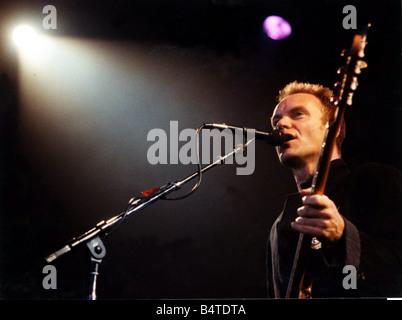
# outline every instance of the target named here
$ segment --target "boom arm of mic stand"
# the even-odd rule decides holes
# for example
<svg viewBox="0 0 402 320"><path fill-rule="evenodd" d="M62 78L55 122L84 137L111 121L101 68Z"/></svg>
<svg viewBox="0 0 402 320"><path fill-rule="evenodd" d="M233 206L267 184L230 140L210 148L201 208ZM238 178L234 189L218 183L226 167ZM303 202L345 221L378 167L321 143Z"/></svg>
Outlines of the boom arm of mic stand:
<svg viewBox="0 0 402 320"><path fill-rule="evenodd" d="M70 251L81 244L87 242L96 237L101 237L105 236L115 227L119 226L121 222L135 213L145 208L158 200L179 189L183 185L199 175L199 171L198 171L179 181L173 183L169 183L159 189L150 195L135 202L135 203L131 208L124 212L113 217L106 221L102 220L93 228L81 235L69 241L67 245L46 257L45 260L49 263L55 260L59 257ZM243 150L248 144L255 140L255 138L251 139L244 145L239 146L227 154L220 157L214 162L201 169L202 173L217 165L224 163L227 158L232 156L238 152Z"/></svg>

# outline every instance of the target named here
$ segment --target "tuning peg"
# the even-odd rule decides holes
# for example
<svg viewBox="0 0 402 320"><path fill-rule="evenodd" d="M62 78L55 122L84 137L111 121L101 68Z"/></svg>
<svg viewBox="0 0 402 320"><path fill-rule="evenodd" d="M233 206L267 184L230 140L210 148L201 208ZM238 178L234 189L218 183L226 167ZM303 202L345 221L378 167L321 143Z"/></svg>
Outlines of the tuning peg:
<svg viewBox="0 0 402 320"><path fill-rule="evenodd" d="M361 72L361 68L357 65L356 64L354 71L355 74L360 74Z"/></svg>
<svg viewBox="0 0 402 320"><path fill-rule="evenodd" d="M341 52L340 56L343 57L345 56L348 50L347 49L343 49Z"/></svg>
<svg viewBox="0 0 402 320"><path fill-rule="evenodd" d="M358 85L358 81L357 77L353 77L350 87L353 91L357 89Z"/></svg>
<svg viewBox="0 0 402 320"><path fill-rule="evenodd" d="M358 55L360 58L364 58L365 54L364 51L365 47L367 44L367 42L363 39L362 38L362 43L361 50L359 50Z"/></svg>
<svg viewBox="0 0 402 320"><path fill-rule="evenodd" d="M357 64L359 65L360 69L363 69L367 67L369 65L363 60L359 60Z"/></svg>
<svg viewBox="0 0 402 320"><path fill-rule="evenodd" d="M359 74L361 73L361 69L363 69L367 67L368 66L366 62L362 60L361 60L357 61L357 62L354 70L355 74Z"/></svg>
<svg viewBox="0 0 402 320"><path fill-rule="evenodd" d="M354 92L350 92L347 97L347 102L346 100L347 105L350 105L348 106L352 105L353 93Z"/></svg>
<svg viewBox="0 0 402 320"><path fill-rule="evenodd" d="M338 106L339 101L337 97L331 97L330 100L331 103L336 106L337 104Z"/></svg>

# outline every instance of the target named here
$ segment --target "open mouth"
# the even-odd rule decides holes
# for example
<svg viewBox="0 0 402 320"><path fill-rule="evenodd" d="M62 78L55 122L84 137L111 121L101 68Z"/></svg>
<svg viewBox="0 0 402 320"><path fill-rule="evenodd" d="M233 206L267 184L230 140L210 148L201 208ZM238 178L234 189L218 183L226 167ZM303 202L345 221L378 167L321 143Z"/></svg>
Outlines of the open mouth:
<svg viewBox="0 0 402 320"><path fill-rule="evenodd" d="M290 141L296 139L296 137L290 134L285 134L284 136L285 140L284 144L285 144Z"/></svg>
<svg viewBox="0 0 402 320"><path fill-rule="evenodd" d="M285 139L285 142L279 147L281 151L282 151L290 147L289 142L295 139L296 139L296 137L290 134L286 134L284 135Z"/></svg>

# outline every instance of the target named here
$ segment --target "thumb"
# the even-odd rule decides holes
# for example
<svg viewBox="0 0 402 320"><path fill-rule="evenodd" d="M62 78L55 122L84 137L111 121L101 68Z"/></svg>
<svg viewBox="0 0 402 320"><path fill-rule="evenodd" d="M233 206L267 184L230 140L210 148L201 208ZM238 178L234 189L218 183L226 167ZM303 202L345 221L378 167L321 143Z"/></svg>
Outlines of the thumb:
<svg viewBox="0 0 402 320"><path fill-rule="evenodd" d="M303 196L307 196L311 194L311 192L312 188L310 187L311 188L302 189L300 192L301 195Z"/></svg>

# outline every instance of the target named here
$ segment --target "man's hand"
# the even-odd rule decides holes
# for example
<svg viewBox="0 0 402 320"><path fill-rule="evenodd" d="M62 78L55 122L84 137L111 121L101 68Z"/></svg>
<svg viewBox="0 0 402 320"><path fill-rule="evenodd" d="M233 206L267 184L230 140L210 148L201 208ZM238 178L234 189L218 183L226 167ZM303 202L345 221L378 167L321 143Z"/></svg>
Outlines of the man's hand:
<svg viewBox="0 0 402 320"><path fill-rule="evenodd" d="M321 240L326 240L332 244L341 238L345 227L345 223L336 206L333 201L324 195L310 195L311 188L301 190L303 204L304 205L297 210L298 216L291 224L292 228L302 233L310 235L318 238Z"/></svg>

